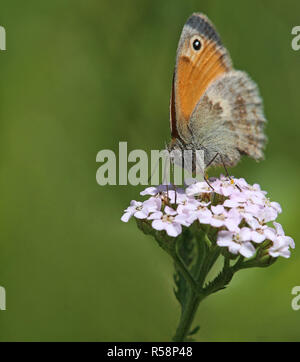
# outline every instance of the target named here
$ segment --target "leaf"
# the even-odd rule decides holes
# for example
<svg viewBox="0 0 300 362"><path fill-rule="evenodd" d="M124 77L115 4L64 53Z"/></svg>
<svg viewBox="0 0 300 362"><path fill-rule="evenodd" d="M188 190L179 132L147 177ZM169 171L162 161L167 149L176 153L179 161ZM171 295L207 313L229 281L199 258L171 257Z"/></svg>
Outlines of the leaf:
<svg viewBox="0 0 300 362"><path fill-rule="evenodd" d="M205 285L204 292L208 295L216 292L220 290L225 289L228 284L231 280L234 274L231 268L224 268L217 276L215 279L209 282Z"/></svg>
<svg viewBox="0 0 300 362"><path fill-rule="evenodd" d="M200 327L201 326L196 326L193 330L188 333L188 336L190 336L194 335L199 331Z"/></svg>

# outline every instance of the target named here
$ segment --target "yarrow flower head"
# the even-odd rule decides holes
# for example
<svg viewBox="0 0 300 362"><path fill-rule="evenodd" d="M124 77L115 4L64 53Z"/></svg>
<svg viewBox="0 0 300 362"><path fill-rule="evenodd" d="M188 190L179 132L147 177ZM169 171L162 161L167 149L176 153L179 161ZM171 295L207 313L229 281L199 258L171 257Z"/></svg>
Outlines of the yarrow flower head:
<svg viewBox="0 0 300 362"><path fill-rule="evenodd" d="M187 229L202 231L210 236L211 241L221 248L227 250L233 257L238 254L246 258L253 258L257 255L275 258L281 256L285 258L290 258L290 249L295 247L293 239L285 234L282 227L276 220L278 216L282 211L279 203L270 201L266 192L261 190L258 184L250 185L242 178L222 177L209 180L211 187L205 182L196 182L184 188L176 188L171 185L161 185L157 187L147 187L140 195L149 197L144 201L132 201L129 207L125 210L121 220L127 223L133 216L138 222L140 227L148 226L148 232L163 233L168 237L177 238Z"/></svg>
<svg viewBox="0 0 300 362"><path fill-rule="evenodd" d="M185 187L181 188L170 185L163 185L147 188L140 194L146 199L142 201L132 201L129 207L125 209L121 220L127 222L131 219L135 219L139 228L146 234L153 236L157 242L172 258L175 266L174 280L175 284L174 293L181 306L181 317L173 341L190 341L190 336L196 333L199 327L191 329L190 322L201 300L214 293L227 287L233 277L239 270L255 267L267 267L273 264L279 257L290 258L291 250L296 247L292 237L286 236L282 227L277 221L277 217L282 211L280 204L270 200L267 195L258 184L249 185L244 178L222 177L210 179L206 182L186 182ZM220 270L211 278L210 271L214 266ZM216 262L221 258L223 263Z"/></svg>

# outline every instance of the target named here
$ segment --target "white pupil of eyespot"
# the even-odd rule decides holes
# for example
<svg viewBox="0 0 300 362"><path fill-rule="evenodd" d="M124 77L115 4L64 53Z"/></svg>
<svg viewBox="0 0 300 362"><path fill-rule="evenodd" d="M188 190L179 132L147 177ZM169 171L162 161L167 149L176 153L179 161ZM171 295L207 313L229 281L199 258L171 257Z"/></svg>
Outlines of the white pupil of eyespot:
<svg viewBox="0 0 300 362"><path fill-rule="evenodd" d="M201 44L199 40L197 39L195 40L194 40L193 44L193 48L196 50L200 50L201 46Z"/></svg>

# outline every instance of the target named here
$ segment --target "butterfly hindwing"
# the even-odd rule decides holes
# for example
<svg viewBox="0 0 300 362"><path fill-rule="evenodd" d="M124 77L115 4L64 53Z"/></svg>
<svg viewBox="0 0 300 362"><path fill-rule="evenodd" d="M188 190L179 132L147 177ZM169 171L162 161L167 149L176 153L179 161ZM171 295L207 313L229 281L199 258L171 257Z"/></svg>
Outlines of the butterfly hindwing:
<svg viewBox="0 0 300 362"><path fill-rule="evenodd" d="M256 85L245 72L233 70L223 75L210 85L196 106L191 116L189 123L189 127L195 147L203 148L207 150L206 155L206 164L217 153L222 156L225 163L229 166L233 166L239 161L241 154L245 154L257 160L263 158L263 150L266 140L263 130L266 121L263 112L262 102ZM221 164L221 159L217 158L214 164Z"/></svg>

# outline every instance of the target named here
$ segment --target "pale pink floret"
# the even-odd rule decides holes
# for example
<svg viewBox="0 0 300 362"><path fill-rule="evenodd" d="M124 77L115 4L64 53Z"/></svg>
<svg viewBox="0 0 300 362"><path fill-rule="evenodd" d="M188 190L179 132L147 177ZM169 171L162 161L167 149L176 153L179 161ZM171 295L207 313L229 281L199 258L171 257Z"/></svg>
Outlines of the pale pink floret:
<svg viewBox="0 0 300 362"><path fill-rule="evenodd" d="M185 190L181 189L182 188L178 188L175 190L169 190L166 194L168 197L171 204L182 204L188 201L189 197L186 195Z"/></svg>
<svg viewBox="0 0 300 362"><path fill-rule="evenodd" d="M265 225L260 224L257 220L253 218L253 219L248 221L250 228L249 230L251 231L250 240L258 244L262 243L263 241L267 239L267 236L266 231L268 227Z"/></svg>
<svg viewBox="0 0 300 362"><path fill-rule="evenodd" d="M236 185L234 180L232 178L232 182L230 179L226 178L223 176L222 175L220 179L217 179L212 182L212 186L215 190L215 192L227 197L234 194L239 192L239 190Z"/></svg>
<svg viewBox="0 0 300 362"><path fill-rule="evenodd" d="M183 226L189 227L192 223L194 221L191 221L189 212L184 212L180 214L178 214L176 215L174 221L182 225Z"/></svg>
<svg viewBox="0 0 300 362"><path fill-rule="evenodd" d="M213 191L209 185L205 182L204 181L202 182L194 183L186 188L186 194L189 196L195 196L200 195L204 193L212 193Z"/></svg>
<svg viewBox="0 0 300 362"><path fill-rule="evenodd" d="M153 220L152 223L152 227L158 231L165 230L168 235L172 237L177 237L182 231L182 225L187 226L191 225L186 221L186 217L183 216L185 215L178 215L176 211L170 207L166 206L164 210L164 212L156 212L151 214L148 218L149 220Z"/></svg>
<svg viewBox="0 0 300 362"><path fill-rule="evenodd" d="M189 209L185 209L183 210L189 217L189 222L192 223L198 219L199 220L211 214L211 212L208 208L208 207L210 204L210 202L198 202L197 207L194 209L193 210Z"/></svg>
<svg viewBox="0 0 300 362"><path fill-rule="evenodd" d="M187 201L183 203L178 205L177 210L178 214L180 214L189 211L187 212L191 212L196 211L200 203L197 200L193 199L191 201Z"/></svg>
<svg viewBox="0 0 300 362"><path fill-rule="evenodd" d="M160 211L161 209L162 204L162 200L160 198L154 197L150 197L149 199L143 202L144 207L146 207L147 208L149 212Z"/></svg>
<svg viewBox="0 0 300 362"><path fill-rule="evenodd" d="M229 213L239 214L240 220L244 219L247 223L255 218L255 215L260 211L260 207L256 205L248 205L247 203L243 204L230 199L225 201L223 205L228 208L230 208L230 212Z"/></svg>
<svg viewBox="0 0 300 362"><path fill-rule="evenodd" d="M218 233L217 244L222 247L228 247L228 250L233 254L238 254L238 253L247 258L248 258L252 257L255 253L255 249L253 245L250 241L243 241L244 237L243 233L243 229L238 232L233 232L225 230L223 230Z"/></svg>
<svg viewBox="0 0 300 362"><path fill-rule="evenodd" d="M141 192L140 191L140 195L144 196L149 195L153 196L157 195L162 192L167 190L167 187L164 185L160 185L156 187L152 186L147 188Z"/></svg>
<svg viewBox="0 0 300 362"><path fill-rule="evenodd" d="M260 209L256 215L255 215L258 220L261 224L267 223L276 219L278 215L277 211L274 208L270 207Z"/></svg>
<svg viewBox="0 0 300 362"><path fill-rule="evenodd" d="M251 205L251 204L259 206L264 206L265 197L263 194L250 191L246 190L244 190L241 192L232 194L229 200L238 204L246 204L246 203Z"/></svg>
<svg viewBox="0 0 300 362"><path fill-rule="evenodd" d="M201 213L198 217L199 222L205 224L209 224L214 227L220 227L225 226L228 230L233 231L237 229L239 224L241 220L240 216L237 214L232 214L234 213L229 214L222 205L219 205L215 206L211 206L211 211L206 212L201 215Z"/></svg>
<svg viewBox="0 0 300 362"><path fill-rule="evenodd" d="M266 233L268 237L268 239L272 241L273 244L269 250L269 254L273 257L284 256L282 257L289 258L290 256L290 252L289 248L295 249L295 245L294 240L290 237L286 236L282 227L281 224L277 223L278 222L273 222L274 227L275 225L275 230L272 228L267 228Z"/></svg>
<svg viewBox="0 0 300 362"><path fill-rule="evenodd" d="M148 209L143 205L143 203L138 201L132 200L129 207L123 212L125 212L121 219L124 222L128 222L131 217L133 216L140 219L146 219L149 213Z"/></svg>
<svg viewBox="0 0 300 362"><path fill-rule="evenodd" d="M185 213L193 213L197 211L199 207L205 207L209 205L210 203L211 202L207 203L201 202L193 198L189 197L183 202L178 205L177 210L178 214Z"/></svg>
<svg viewBox="0 0 300 362"><path fill-rule="evenodd" d="M128 222L131 217L133 216L139 219L143 219L147 218L150 213L153 212L157 211L161 209L161 200L158 198L152 197L144 202L141 202L133 200L132 200L129 207L124 211L124 215L120 219L124 222Z"/></svg>

